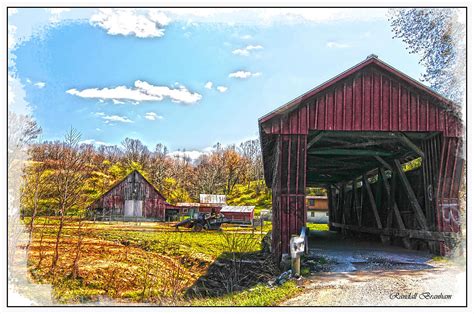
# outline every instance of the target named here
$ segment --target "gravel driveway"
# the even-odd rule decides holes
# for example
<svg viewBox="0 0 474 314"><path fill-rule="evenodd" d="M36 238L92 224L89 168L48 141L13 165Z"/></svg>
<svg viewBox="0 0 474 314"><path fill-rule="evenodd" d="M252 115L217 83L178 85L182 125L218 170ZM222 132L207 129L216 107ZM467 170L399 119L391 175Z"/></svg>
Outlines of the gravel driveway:
<svg viewBox="0 0 474 314"><path fill-rule="evenodd" d="M311 275L303 282L304 289L303 293L280 304L286 306L373 306L377 305L394 306L466 305L465 282L465 258L433 260L429 253L404 249L392 246L383 246L380 242L352 239L345 239L339 234L332 232L316 232L312 233L310 241L310 252L308 260L304 261L304 266L310 269Z"/></svg>

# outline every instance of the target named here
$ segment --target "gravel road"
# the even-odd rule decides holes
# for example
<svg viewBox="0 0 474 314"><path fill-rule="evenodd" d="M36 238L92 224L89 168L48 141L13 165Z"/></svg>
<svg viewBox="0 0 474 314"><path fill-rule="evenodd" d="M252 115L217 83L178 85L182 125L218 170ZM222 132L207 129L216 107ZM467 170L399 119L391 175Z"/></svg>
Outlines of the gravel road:
<svg viewBox="0 0 474 314"><path fill-rule="evenodd" d="M310 242L310 257L303 265L311 270L311 274L303 283L304 290L301 294L280 304L284 306L404 306L466 305L465 285L466 287L465 258L433 260L429 253L404 249L392 246L384 246L378 242L353 239L344 239L341 235L331 232L313 232Z"/></svg>

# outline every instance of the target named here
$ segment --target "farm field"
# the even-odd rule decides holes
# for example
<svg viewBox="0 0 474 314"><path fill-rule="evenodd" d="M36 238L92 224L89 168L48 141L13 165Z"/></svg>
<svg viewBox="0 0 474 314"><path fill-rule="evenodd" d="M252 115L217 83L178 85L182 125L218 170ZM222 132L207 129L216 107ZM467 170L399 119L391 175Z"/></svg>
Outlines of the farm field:
<svg viewBox="0 0 474 314"><path fill-rule="evenodd" d="M53 288L53 297L56 302L66 304L79 304L95 302L113 302L130 304L143 303L158 305L275 305L292 295L298 294L299 289L291 281L275 288L268 287L266 283L277 275L278 271L267 256L260 253L262 239L272 226L268 222L263 228L254 230L226 224L221 231L192 232L186 229L175 230L174 223L152 222L80 222L73 218L69 218L63 229L63 233L58 246L59 260L56 268L51 272L51 265L55 247L58 221L55 217L42 218L35 219L35 226L28 252L28 270L32 281L36 283L50 283Z"/></svg>

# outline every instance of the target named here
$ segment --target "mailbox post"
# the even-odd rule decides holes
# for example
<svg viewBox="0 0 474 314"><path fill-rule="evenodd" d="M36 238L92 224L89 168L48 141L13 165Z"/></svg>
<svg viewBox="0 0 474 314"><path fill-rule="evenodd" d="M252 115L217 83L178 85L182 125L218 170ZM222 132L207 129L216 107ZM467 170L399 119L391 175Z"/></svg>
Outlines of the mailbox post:
<svg viewBox="0 0 474 314"><path fill-rule="evenodd" d="M296 277L296 275L300 275L300 257L305 251L305 237L303 236L293 236L290 240L290 251L292 263L292 272Z"/></svg>

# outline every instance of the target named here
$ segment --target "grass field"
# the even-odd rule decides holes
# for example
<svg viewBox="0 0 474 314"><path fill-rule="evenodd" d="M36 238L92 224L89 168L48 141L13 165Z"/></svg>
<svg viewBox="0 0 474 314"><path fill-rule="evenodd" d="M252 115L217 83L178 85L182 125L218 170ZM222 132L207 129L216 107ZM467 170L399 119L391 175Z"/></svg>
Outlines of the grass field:
<svg viewBox="0 0 474 314"><path fill-rule="evenodd" d="M271 228L271 224L266 224L262 230L225 225L222 232L215 231L191 232L186 229L178 231L174 228L173 223L131 222L84 222L80 229L78 221L70 219L66 222L60 242L58 267L51 272L51 266L58 225L57 219L51 217L36 219L32 242L29 249L28 267L31 278L35 283L52 283L55 301L62 303L83 303L110 300L122 303L145 302L164 305L174 304L191 305L274 305L288 295L294 294L297 289L291 282L273 289L261 284L257 284L242 292L238 290L219 296L204 296L189 298L186 293L198 280L206 276L211 266L222 259L234 259L237 253L259 252L262 238ZM72 272L75 258L78 266L76 276Z"/></svg>
<svg viewBox="0 0 474 314"><path fill-rule="evenodd" d="M305 225L311 230L324 231L328 231L329 229L329 228L328 224L323 224L311 223L309 222Z"/></svg>

